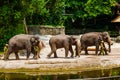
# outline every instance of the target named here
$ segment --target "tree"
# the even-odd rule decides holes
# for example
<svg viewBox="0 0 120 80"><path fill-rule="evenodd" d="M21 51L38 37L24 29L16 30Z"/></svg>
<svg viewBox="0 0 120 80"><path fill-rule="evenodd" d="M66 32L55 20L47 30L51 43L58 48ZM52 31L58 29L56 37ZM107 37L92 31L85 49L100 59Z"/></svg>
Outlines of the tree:
<svg viewBox="0 0 120 80"><path fill-rule="evenodd" d="M0 40L1 43L0 44L1 49L3 48L4 44L6 44L11 37L16 34L22 33L26 32L24 33L27 33L26 19L27 15L28 15L32 14L36 12L36 13L43 14L47 12L48 11L45 11L46 8L44 7L45 3L45 0L0 0L0 34L1 32L0 38L3 40Z"/></svg>
<svg viewBox="0 0 120 80"><path fill-rule="evenodd" d="M110 17L114 15L113 14L111 8L116 5L115 4L116 1L114 0L83 0L85 1L81 0L68 0L68 1L66 5L66 14L73 14L67 17L70 17L74 25L75 22L79 22L79 24L81 24L76 26L82 27L79 25L87 26L88 24L90 27L90 23L92 25L93 23L96 24L96 21L98 17L102 17L100 19L108 18L109 21L110 19ZM78 20L80 21L75 21ZM92 22L93 21L95 22Z"/></svg>

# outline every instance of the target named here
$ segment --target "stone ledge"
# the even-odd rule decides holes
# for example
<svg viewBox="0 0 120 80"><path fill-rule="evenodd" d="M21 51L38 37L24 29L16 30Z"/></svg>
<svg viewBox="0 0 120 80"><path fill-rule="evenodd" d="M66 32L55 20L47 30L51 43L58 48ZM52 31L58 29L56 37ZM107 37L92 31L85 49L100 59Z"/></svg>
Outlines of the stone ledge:
<svg viewBox="0 0 120 80"><path fill-rule="evenodd" d="M34 34L47 35L54 35L61 34L65 34L65 29L62 25L62 27L55 27L41 26L35 26L37 25L30 27L28 24L28 33L30 34Z"/></svg>

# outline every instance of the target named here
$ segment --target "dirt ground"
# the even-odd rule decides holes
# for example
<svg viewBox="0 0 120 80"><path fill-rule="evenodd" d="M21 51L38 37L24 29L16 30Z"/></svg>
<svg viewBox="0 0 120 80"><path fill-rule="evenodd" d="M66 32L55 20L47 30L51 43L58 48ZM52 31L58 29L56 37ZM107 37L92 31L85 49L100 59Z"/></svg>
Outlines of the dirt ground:
<svg viewBox="0 0 120 80"><path fill-rule="evenodd" d="M24 56L20 55L20 60L15 60L14 54L9 57L10 59L11 60L3 61L5 60L0 60L0 71L10 70L14 71L15 70L31 71L31 70L34 71L66 71L77 70L81 71L88 70L105 69L111 68L120 67L120 43L115 43L115 41L111 47L111 53L108 54L110 55L98 55L100 56L95 55L95 51L89 51L89 55L84 55L84 51L83 50L80 57L69 58L71 57L65 58L65 52L63 48L57 50L58 58L53 58L53 54L51 57L52 58L47 58L47 54L50 52L50 48L48 44L49 37L48 39L46 38L42 38L46 46L44 49L42 49L40 56L42 58L37 59L39 60L34 60L32 59L33 55L30 56L30 60L26 60L26 56ZM74 45L73 48L74 50ZM69 55L70 57L70 52Z"/></svg>

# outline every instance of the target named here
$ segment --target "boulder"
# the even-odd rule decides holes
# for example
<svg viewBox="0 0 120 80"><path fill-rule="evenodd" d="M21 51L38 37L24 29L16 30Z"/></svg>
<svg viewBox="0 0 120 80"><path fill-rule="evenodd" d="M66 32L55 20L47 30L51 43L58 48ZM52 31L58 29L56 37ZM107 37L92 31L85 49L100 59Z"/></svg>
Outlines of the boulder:
<svg viewBox="0 0 120 80"><path fill-rule="evenodd" d="M120 43L120 37L119 35L116 39L116 42Z"/></svg>

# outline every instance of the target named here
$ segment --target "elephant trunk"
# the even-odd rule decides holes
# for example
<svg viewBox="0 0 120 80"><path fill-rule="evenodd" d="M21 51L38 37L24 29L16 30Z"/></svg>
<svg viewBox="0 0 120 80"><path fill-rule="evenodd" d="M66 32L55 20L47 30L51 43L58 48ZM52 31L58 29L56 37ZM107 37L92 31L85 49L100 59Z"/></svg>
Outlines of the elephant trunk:
<svg viewBox="0 0 120 80"><path fill-rule="evenodd" d="M113 44L111 40L107 40L109 41L107 42L109 47L109 52L111 52L111 45Z"/></svg>
<svg viewBox="0 0 120 80"><path fill-rule="evenodd" d="M112 44L108 43L109 47L109 52L111 52L111 45Z"/></svg>

